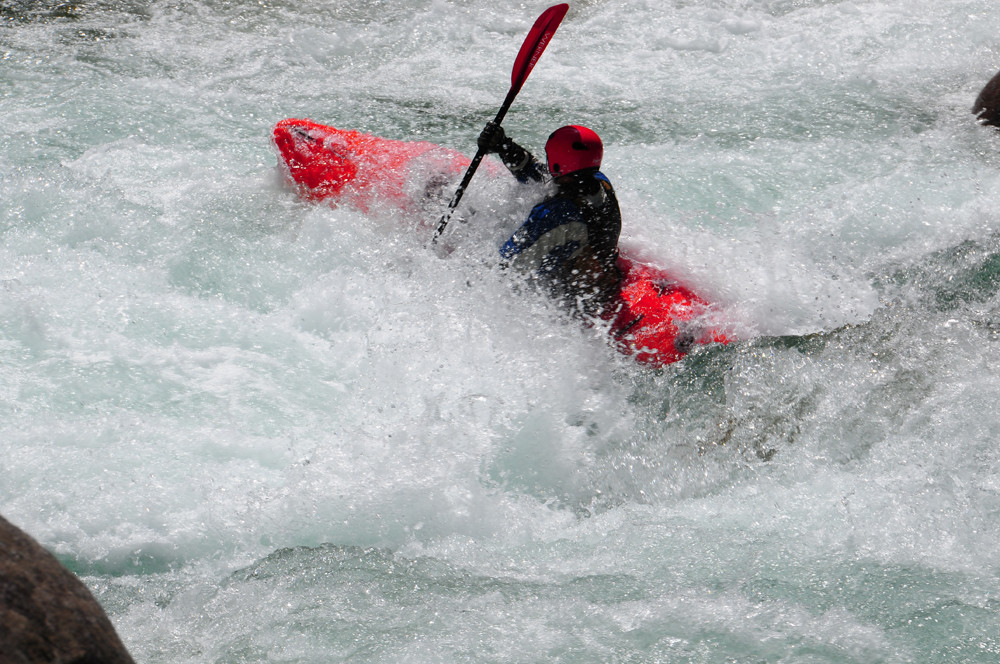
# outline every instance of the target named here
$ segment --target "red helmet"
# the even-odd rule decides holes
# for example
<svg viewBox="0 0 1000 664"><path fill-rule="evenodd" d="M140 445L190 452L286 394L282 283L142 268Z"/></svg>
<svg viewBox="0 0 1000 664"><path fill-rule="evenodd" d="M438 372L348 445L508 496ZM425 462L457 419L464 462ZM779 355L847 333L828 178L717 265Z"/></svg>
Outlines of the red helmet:
<svg viewBox="0 0 1000 664"><path fill-rule="evenodd" d="M549 171L554 176L566 175L580 170L600 167L603 155L603 145L599 136L592 130L583 126L571 125L559 128L550 135L545 146Z"/></svg>

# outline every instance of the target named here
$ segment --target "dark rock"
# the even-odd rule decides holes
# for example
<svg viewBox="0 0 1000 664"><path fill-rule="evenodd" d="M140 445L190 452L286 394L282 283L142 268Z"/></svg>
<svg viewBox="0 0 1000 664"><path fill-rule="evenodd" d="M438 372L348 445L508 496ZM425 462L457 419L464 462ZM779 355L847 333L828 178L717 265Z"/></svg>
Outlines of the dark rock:
<svg viewBox="0 0 1000 664"><path fill-rule="evenodd" d="M103 610L83 583L31 537L0 517L0 661L4 664L134 664Z"/></svg>
<svg viewBox="0 0 1000 664"><path fill-rule="evenodd" d="M980 123L1000 127L1000 72L998 72L986 85L980 93L975 102L972 112L977 115Z"/></svg>

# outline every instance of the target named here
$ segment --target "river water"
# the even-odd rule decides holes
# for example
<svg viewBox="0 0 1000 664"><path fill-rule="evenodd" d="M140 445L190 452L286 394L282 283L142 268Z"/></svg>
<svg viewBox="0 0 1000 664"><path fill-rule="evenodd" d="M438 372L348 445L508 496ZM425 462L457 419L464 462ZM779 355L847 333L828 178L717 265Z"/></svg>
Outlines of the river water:
<svg viewBox="0 0 1000 664"><path fill-rule="evenodd" d="M1000 14L993 0L577 0L504 121L510 135L537 152L556 125L582 123L600 132L624 214L623 239L703 293L738 342L702 350L661 371L640 366L529 294L516 294L491 266L498 243L530 202L502 178L474 180L465 201L478 215L448 228L456 251L444 260L427 248L427 229L393 216L303 202L283 182L268 138L275 121L295 117L473 152L475 136L505 97L514 56L543 3L470 0L89 1L62 4L5 0L0 12L0 513L38 539L92 589L138 662L679 662L759 664L993 662L1000 660L1000 211L1000 132L975 125L970 105L1000 64Z"/></svg>

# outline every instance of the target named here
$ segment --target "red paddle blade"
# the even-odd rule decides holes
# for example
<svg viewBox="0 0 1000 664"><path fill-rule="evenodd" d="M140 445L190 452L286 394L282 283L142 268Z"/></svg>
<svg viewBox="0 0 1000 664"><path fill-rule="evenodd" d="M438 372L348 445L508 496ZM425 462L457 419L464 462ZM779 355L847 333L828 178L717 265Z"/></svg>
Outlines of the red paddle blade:
<svg viewBox="0 0 1000 664"><path fill-rule="evenodd" d="M563 3L551 7L544 11L537 19L522 45L514 64L511 81L511 92L516 93L521 87L550 41L569 8L569 4Z"/></svg>

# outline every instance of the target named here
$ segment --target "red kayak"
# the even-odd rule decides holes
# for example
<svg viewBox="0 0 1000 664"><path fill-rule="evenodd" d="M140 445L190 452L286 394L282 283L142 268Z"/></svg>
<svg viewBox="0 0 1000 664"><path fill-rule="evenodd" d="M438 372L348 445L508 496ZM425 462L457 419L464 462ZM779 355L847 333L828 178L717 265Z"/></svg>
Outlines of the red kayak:
<svg viewBox="0 0 1000 664"><path fill-rule="evenodd" d="M339 129L300 119L284 119L275 126L273 138L283 169L302 197L309 200L345 204L367 213L378 204L406 210L421 210L430 201L436 203L449 193L443 189L459 178L471 161L461 153L427 142L410 142L382 138L356 131ZM661 366L680 360L696 343L728 342L722 333L705 330L696 322L708 309L708 303L688 288L678 283L666 271L631 257L624 248L618 262L624 276L621 284L619 304L608 318L613 343L622 352L645 364Z"/></svg>

